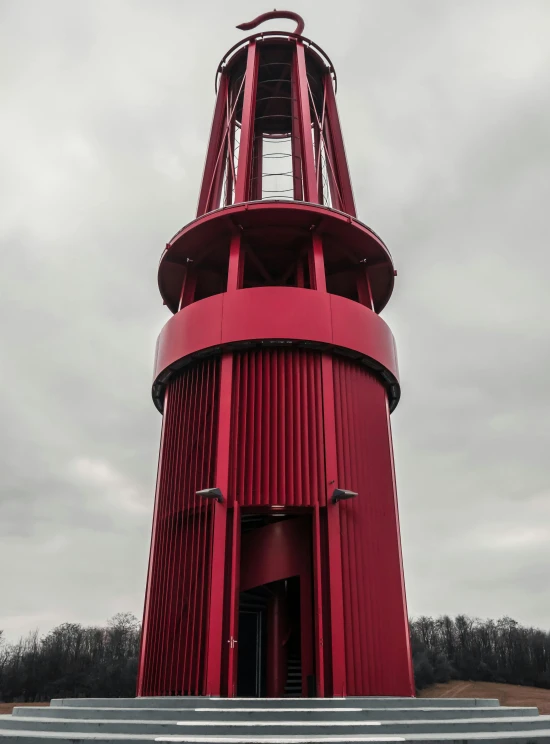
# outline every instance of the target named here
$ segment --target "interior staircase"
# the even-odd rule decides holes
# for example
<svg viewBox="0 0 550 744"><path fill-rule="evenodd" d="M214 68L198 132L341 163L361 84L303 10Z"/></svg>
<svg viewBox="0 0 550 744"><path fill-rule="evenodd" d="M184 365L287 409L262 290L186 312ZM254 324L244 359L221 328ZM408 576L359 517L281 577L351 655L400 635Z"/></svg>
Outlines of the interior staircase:
<svg viewBox="0 0 550 744"><path fill-rule="evenodd" d="M142 744L146 742L179 742L193 744L333 744L365 742L452 742L463 744L485 742L513 744L550 744L550 716L541 716L534 707L502 707L494 699L341 698L320 698L244 699L158 697L131 699L75 699L53 700L50 707L15 707L12 715L0 716L0 744L43 744L47 742L86 744L92 740L101 744Z"/></svg>
<svg viewBox="0 0 550 744"><path fill-rule="evenodd" d="M286 697L300 697L302 694L302 674L301 661L299 656L289 656L287 663L287 676L284 693Z"/></svg>

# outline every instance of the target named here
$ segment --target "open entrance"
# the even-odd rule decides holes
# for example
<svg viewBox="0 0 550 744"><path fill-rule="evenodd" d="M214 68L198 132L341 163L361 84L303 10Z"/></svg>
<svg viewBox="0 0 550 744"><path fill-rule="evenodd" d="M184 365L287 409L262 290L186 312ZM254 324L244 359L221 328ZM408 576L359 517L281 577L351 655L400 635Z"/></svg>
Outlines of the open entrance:
<svg viewBox="0 0 550 744"><path fill-rule="evenodd" d="M235 599L238 610L238 625L237 642L234 646L235 693L243 697L283 697L316 696L313 655L314 630L313 623L312 568L311 546L312 542L312 516L243 513L241 521L239 575L239 592Z"/></svg>
<svg viewBox="0 0 550 744"><path fill-rule="evenodd" d="M266 697L267 679L267 619L269 599L269 593L266 587L259 587L246 592L242 592L239 597L238 644L238 654L237 695L243 697Z"/></svg>
<svg viewBox="0 0 550 744"><path fill-rule="evenodd" d="M296 576L259 586L246 592L240 592L239 611L237 695L242 697L287 696L298 697L302 695L302 672L300 578Z"/></svg>

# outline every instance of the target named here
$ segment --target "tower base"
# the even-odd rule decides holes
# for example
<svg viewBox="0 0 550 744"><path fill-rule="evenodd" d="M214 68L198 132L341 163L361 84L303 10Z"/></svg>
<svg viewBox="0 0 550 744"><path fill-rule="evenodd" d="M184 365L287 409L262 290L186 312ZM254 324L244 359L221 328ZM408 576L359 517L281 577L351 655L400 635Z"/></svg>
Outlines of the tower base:
<svg viewBox="0 0 550 744"><path fill-rule="evenodd" d="M329 698L232 698L155 697L131 699L75 699L53 700L50 708L15 707L12 716L0 716L0 744L41 744L45 741L84 743L91 739L119 744L139 744L164 741L245 744L255 742L282 744L301 742L404 741L427 742L512 742L519 744L550 741L550 724L547 716L539 717L537 708L504 708L495 699L436 699L361 697Z"/></svg>

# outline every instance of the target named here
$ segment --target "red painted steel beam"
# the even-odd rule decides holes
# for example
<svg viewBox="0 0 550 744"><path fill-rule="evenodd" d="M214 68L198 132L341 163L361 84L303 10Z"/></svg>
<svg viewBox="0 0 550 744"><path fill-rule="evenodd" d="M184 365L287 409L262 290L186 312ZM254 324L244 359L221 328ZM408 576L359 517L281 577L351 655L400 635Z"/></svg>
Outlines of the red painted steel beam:
<svg viewBox="0 0 550 744"><path fill-rule="evenodd" d="M328 78L325 87L327 112L326 125L328 127L331 150L332 161L336 171L336 178L342 199L341 210L352 216L356 215L355 205L352 186L338 114L333 86Z"/></svg>
<svg viewBox="0 0 550 744"><path fill-rule="evenodd" d="M302 41L296 41L295 72L296 91L298 102L298 111L303 179L304 201L312 203L318 203L317 180L316 176L310 111L306 65L304 47Z"/></svg>
<svg viewBox="0 0 550 744"><path fill-rule="evenodd" d="M256 99L258 71L258 51L256 42L252 41L248 46L246 73L243 100L240 140L237 175L235 190L235 203L240 203L245 201L249 198L251 177Z"/></svg>
<svg viewBox="0 0 550 744"><path fill-rule="evenodd" d="M209 205L211 201L212 185L216 177L216 171L222 168L223 162L223 158L220 152L225 145L225 139L224 135L228 88L228 77L222 74L220 80L216 103L211 130L209 143L197 209L197 217L209 211Z"/></svg>

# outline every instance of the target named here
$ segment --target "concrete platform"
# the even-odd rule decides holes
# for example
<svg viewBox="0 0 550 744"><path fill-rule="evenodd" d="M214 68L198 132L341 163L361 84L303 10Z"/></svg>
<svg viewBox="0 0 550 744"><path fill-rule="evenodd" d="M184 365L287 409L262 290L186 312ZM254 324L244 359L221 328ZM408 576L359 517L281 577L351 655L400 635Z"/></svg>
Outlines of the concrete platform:
<svg viewBox="0 0 550 744"><path fill-rule="evenodd" d="M502 708L496 700L381 698L307 699L301 698L267 699L171 698L53 700L50 707L15 707L12 715L0 717L0 744L39 744L45 740L76 743L93 741L132 744L140 742L177 742L195 744L336 744L384 741L439 742L504 742L512 744L550 744L550 716L540 716L536 708Z"/></svg>

